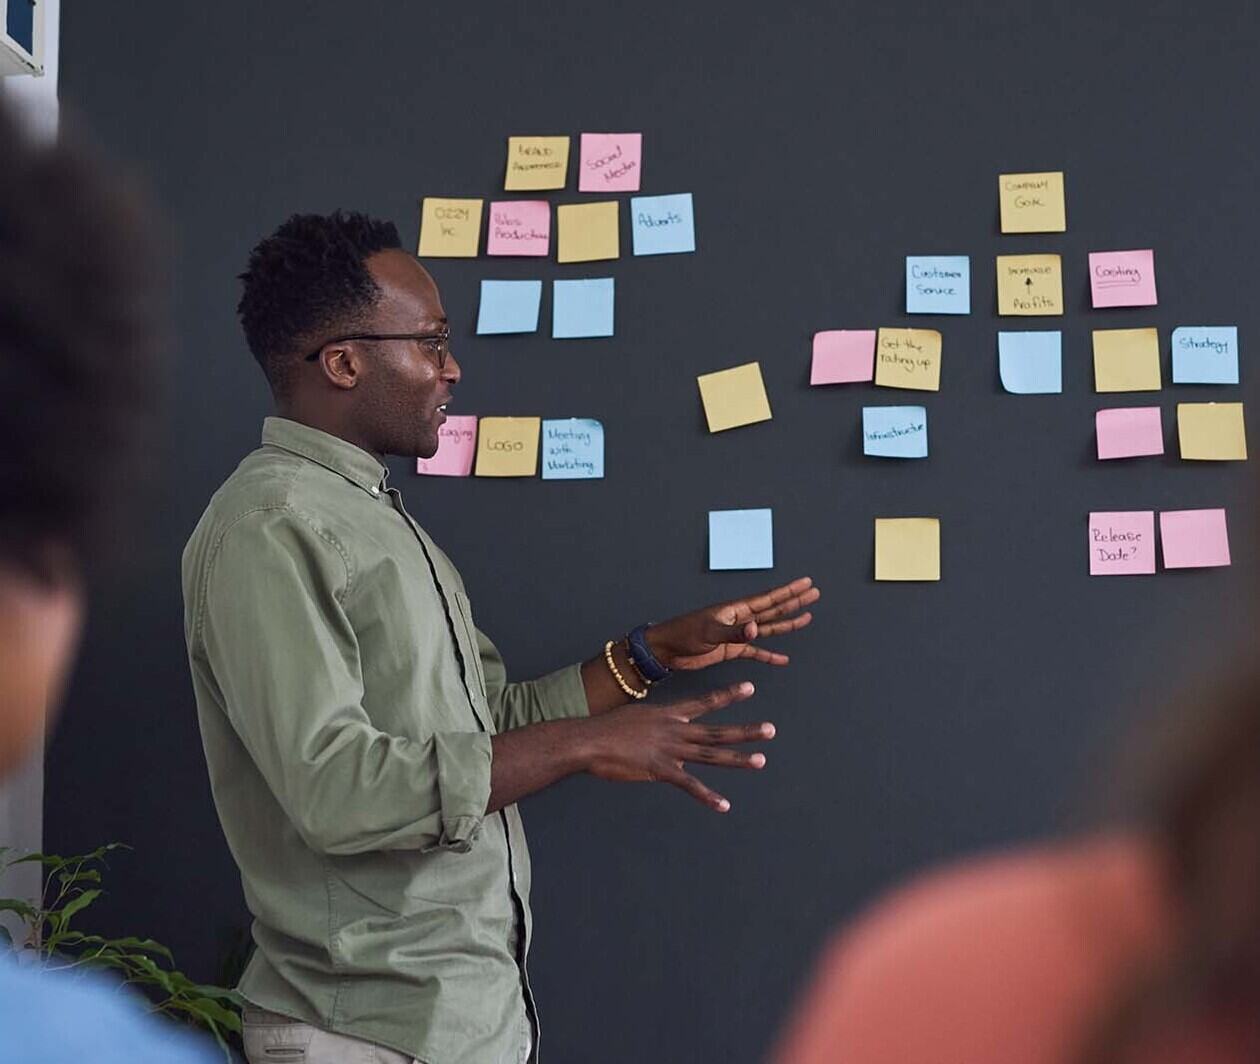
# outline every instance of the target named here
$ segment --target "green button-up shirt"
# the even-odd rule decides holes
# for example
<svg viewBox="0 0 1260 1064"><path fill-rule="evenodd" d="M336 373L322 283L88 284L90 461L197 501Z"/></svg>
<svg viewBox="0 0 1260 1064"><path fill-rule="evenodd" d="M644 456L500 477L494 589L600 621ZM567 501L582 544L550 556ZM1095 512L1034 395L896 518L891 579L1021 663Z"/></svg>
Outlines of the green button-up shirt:
<svg viewBox="0 0 1260 1064"><path fill-rule="evenodd" d="M530 938L530 861L517 807L486 816L494 733L532 723L588 713L577 665L527 683L510 683L494 645L476 629L462 581L453 564L408 514L379 460L345 440L275 416L265 421L261 448L248 455L213 497L182 557L186 639L211 786L227 841L239 867L257 946L239 988L260 1007L407 1053L429 1064L485 1064L518 1059L524 1011L534 1012L524 965Z"/></svg>

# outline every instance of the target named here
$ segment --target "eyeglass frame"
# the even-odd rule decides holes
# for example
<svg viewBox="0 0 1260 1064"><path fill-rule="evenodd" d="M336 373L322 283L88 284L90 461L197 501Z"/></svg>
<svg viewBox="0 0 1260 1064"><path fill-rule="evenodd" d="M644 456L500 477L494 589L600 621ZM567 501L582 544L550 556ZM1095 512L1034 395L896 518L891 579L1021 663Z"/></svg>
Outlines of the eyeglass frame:
<svg viewBox="0 0 1260 1064"><path fill-rule="evenodd" d="M416 341L439 340L442 344L437 355L437 369L444 369L445 362L450 353L450 331L439 333L405 333L383 334L359 334L332 339L324 342L310 354L304 357L304 361L313 362L328 345L357 341L412 340Z"/></svg>

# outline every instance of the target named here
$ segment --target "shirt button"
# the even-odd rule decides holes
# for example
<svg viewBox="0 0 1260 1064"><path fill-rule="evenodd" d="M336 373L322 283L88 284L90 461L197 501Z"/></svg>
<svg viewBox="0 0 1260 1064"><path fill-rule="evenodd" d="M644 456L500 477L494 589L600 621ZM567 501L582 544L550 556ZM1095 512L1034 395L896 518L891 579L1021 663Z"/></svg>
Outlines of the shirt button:
<svg viewBox="0 0 1260 1064"><path fill-rule="evenodd" d="M374 486L370 489L372 494L375 498L380 495L380 487Z"/></svg>

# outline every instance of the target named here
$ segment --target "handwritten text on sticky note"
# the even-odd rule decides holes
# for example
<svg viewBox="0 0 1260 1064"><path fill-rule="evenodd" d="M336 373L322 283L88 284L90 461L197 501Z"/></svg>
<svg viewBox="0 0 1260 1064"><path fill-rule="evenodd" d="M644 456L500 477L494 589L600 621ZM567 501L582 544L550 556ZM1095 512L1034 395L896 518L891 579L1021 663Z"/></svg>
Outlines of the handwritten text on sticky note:
<svg viewBox="0 0 1260 1064"><path fill-rule="evenodd" d="M1131 512L1095 512L1089 514L1089 570L1091 575L1124 575L1151 574L1155 572L1154 511Z"/></svg>
<svg viewBox="0 0 1260 1064"><path fill-rule="evenodd" d="M418 253L420 257L476 257L478 253L483 205L482 199L448 199L425 197L422 204L421 225Z"/></svg>
<svg viewBox="0 0 1260 1064"><path fill-rule="evenodd" d="M580 140L579 192L634 192L640 189L642 133L582 133Z"/></svg>
<svg viewBox="0 0 1260 1064"><path fill-rule="evenodd" d="M490 203L490 220L487 241L487 254L494 256L545 256L549 254L551 214L548 201L498 201Z"/></svg>
<svg viewBox="0 0 1260 1064"><path fill-rule="evenodd" d="M1002 233L1038 233L1061 232L1066 231L1064 177L1063 172L1039 172L1040 173L1004 174L999 176L999 194Z"/></svg>
<svg viewBox="0 0 1260 1064"><path fill-rule="evenodd" d="M1101 409L1096 414L1096 430L1098 458L1102 460L1144 456L1162 455L1164 451L1161 411L1159 407Z"/></svg>
<svg viewBox="0 0 1260 1064"><path fill-rule="evenodd" d="M935 330L917 329L880 328L878 332L876 358L875 384L879 386L920 390L939 391L939 384L942 350L941 332Z"/></svg>
<svg viewBox="0 0 1260 1064"><path fill-rule="evenodd" d="M510 191L541 190L561 189L565 188L570 141L568 136L514 136L509 138L504 189Z"/></svg>
<svg viewBox="0 0 1260 1064"><path fill-rule="evenodd" d="M694 252L696 248L695 238L693 198L691 192L649 197L632 197L630 206L633 246L633 253L637 256Z"/></svg>
<svg viewBox="0 0 1260 1064"><path fill-rule="evenodd" d="M928 456L927 421L926 409L921 406L863 407L863 449L866 456L905 458L922 458Z"/></svg>
<svg viewBox="0 0 1260 1064"><path fill-rule="evenodd" d="M1180 326L1173 330L1171 343L1173 382L1189 384L1239 384L1239 364L1238 331L1236 326Z"/></svg>
<svg viewBox="0 0 1260 1064"><path fill-rule="evenodd" d="M480 419L475 476L530 477L536 475L539 447L540 417L484 417Z"/></svg>
<svg viewBox="0 0 1260 1064"><path fill-rule="evenodd" d="M542 479L595 479L604 477L604 428L596 419L544 419L542 427Z"/></svg>
<svg viewBox="0 0 1260 1064"><path fill-rule="evenodd" d="M1063 315L1063 308L1061 256L1055 254L1000 256L996 257L998 315L1025 316Z"/></svg>
<svg viewBox="0 0 1260 1064"><path fill-rule="evenodd" d="M965 256L906 256L906 312L912 314L970 314L970 301L969 257Z"/></svg>
<svg viewBox="0 0 1260 1064"><path fill-rule="evenodd" d="M1199 510L1165 511L1160 513L1160 532L1163 551L1163 564L1166 569L1229 566L1231 563L1225 509L1201 509Z"/></svg>
<svg viewBox="0 0 1260 1064"><path fill-rule="evenodd" d="M436 454L430 458L417 458L417 472L424 475L465 477L471 474L476 447L478 417L474 415L455 415L448 418L438 431L439 446Z"/></svg>
<svg viewBox="0 0 1260 1064"><path fill-rule="evenodd" d="M1154 269L1153 250L1139 250L1090 253L1088 257L1093 308L1157 305L1157 300Z"/></svg>

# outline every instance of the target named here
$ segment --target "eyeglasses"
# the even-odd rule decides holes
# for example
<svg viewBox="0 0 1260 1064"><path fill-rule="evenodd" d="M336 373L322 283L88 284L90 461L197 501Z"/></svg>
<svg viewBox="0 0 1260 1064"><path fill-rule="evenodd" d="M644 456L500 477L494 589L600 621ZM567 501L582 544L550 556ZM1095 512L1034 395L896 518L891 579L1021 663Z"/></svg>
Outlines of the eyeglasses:
<svg viewBox="0 0 1260 1064"><path fill-rule="evenodd" d="M439 370L443 368L450 351L450 332L436 333L363 334L342 337L326 341L318 348L305 357L305 361L315 361L325 347L333 344L357 341L413 340L420 343L423 350L434 359Z"/></svg>

